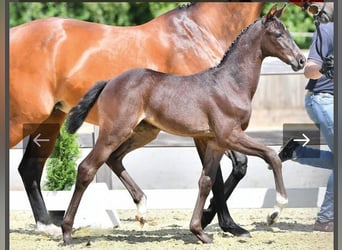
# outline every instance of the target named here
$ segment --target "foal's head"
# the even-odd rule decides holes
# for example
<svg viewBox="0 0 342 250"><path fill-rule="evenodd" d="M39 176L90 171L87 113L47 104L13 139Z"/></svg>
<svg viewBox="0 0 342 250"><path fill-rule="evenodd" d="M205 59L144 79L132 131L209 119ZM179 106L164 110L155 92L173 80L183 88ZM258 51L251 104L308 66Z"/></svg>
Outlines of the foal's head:
<svg viewBox="0 0 342 250"><path fill-rule="evenodd" d="M280 58L281 60L290 65L291 65L293 70L297 71L303 68L305 63L305 58L298 47L293 40L289 32L278 18L279 18L285 9L286 5L278 10L276 6L273 6L270 10L262 19L262 24L264 29L264 33L261 40L262 52L264 56L272 56Z"/></svg>

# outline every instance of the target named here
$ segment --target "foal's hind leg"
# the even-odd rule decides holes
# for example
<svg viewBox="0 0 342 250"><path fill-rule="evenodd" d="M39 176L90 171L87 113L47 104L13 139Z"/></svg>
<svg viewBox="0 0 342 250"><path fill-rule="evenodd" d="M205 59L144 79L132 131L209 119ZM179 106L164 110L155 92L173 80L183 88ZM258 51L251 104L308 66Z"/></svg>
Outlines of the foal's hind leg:
<svg viewBox="0 0 342 250"><path fill-rule="evenodd" d="M77 210L84 192L94 177L97 171L117 148L131 135L134 121L131 121L131 124L127 124L127 126L118 126L116 127L110 119L104 119L100 127L99 136L96 143L91 151L78 167L77 178L75 188L70 202L67 211L66 211L62 225L63 239L65 244L71 244L72 240L71 235L72 228Z"/></svg>
<svg viewBox="0 0 342 250"><path fill-rule="evenodd" d="M232 171L230 175L227 179L223 185L222 173L220 168L218 168L216 179L213 187L213 191L214 195L210 202L210 204L208 208L204 210L203 214L202 223L203 228L207 226L211 222L214 217L217 212L218 214L219 224L223 231L228 232L236 236L245 237L250 237L250 233L246 230L237 225L233 220L229 212L228 206L226 213L221 204L226 204L226 202L237 185L241 179L245 176L247 167L247 157L243 154L237 153L239 152L228 151L228 155L232 162ZM221 192L225 194L222 202L216 199L217 195L214 193L221 193ZM224 184L224 193L222 192L222 188Z"/></svg>
<svg viewBox="0 0 342 250"><path fill-rule="evenodd" d="M28 143L25 152L18 169L25 187L35 220L37 225L37 229L40 231L51 234L61 234L60 228L52 224L45 205L41 191L41 177L47 156L51 153L54 147L57 136L59 132L60 126L65 117L64 113L58 110L55 110L48 119L37 128L35 132L30 135ZM49 134L49 141L44 143L43 147L37 147L36 143L33 140L39 133L44 134ZM49 126L46 124L54 124L57 126Z"/></svg>
<svg viewBox="0 0 342 250"><path fill-rule="evenodd" d="M90 183L93 179L97 171L101 166L108 158L114 149L111 143L105 143L99 138L96 143L93 149L83 161L78 165L77 179L74 191L63 221L62 225L63 239L65 244L71 244L72 241L71 234L75 216L82 197L84 192Z"/></svg>
<svg viewBox="0 0 342 250"><path fill-rule="evenodd" d="M122 143L118 149L114 151L106 162L124 185L132 197L134 202L137 206L137 218L142 224L143 222L147 211L146 206L146 196L141 189L135 182L131 177L123 166L122 161L125 155L130 152L145 145L155 139L161 130L143 120L134 130L132 136L123 143Z"/></svg>

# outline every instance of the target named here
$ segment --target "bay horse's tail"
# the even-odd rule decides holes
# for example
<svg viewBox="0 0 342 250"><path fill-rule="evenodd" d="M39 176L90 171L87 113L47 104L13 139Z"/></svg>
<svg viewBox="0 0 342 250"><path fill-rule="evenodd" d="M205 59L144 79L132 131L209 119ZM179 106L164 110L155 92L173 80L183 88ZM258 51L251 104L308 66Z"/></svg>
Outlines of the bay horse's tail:
<svg viewBox="0 0 342 250"><path fill-rule="evenodd" d="M66 128L68 133L72 134L76 132L82 124L86 118L90 110L94 105L99 96L104 88L108 82L109 81L99 81L89 90L88 91L76 106L71 109L68 115L66 123Z"/></svg>

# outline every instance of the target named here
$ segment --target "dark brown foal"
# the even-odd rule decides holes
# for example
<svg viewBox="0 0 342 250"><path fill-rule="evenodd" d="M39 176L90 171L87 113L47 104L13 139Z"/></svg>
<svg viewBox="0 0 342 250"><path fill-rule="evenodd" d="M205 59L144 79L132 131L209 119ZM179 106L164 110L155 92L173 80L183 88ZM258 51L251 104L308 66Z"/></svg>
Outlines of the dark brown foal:
<svg viewBox="0 0 342 250"><path fill-rule="evenodd" d="M203 167L202 173L199 179L199 192L190 225L190 229L203 243L209 243L213 240L204 232L201 223L203 210L206 199L213 186L221 158L225 151L231 150L263 158L273 169L275 184L277 193L275 209L268 215L268 223L272 224L279 216L282 209L287 203L287 197L282 175L281 162L275 151L255 141L244 132L248 125L251 113L251 102L258 85L262 61L267 56L277 57L292 67L296 71L304 67L305 58L291 37L288 31L278 18L283 13L285 6L278 11L275 5L264 17L254 22L243 31L233 43L217 66L189 76L182 76L163 73L149 69L141 68L132 69L111 80L99 82L85 95L76 107L72 109L68 121L68 128L69 132L75 132L82 123L96 100L99 117L99 136L93 149L78 167L77 183L62 225L64 243L71 244L71 232L75 215L83 194L99 167L113 155L135 132L141 122L150 124L157 133L161 130L178 135L191 137L204 145L205 151L202 159Z"/></svg>

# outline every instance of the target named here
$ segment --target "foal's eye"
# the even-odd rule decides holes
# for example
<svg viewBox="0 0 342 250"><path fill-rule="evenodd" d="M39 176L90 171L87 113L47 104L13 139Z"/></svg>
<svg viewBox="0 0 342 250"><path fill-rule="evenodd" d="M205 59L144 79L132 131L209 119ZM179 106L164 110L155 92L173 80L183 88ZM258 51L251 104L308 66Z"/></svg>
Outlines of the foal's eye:
<svg viewBox="0 0 342 250"><path fill-rule="evenodd" d="M274 34L275 38L280 38L282 35L282 33L277 33L279 32L275 33Z"/></svg>

